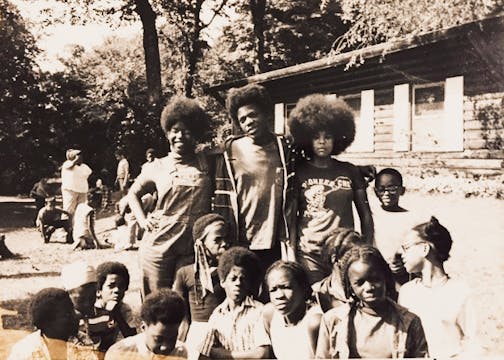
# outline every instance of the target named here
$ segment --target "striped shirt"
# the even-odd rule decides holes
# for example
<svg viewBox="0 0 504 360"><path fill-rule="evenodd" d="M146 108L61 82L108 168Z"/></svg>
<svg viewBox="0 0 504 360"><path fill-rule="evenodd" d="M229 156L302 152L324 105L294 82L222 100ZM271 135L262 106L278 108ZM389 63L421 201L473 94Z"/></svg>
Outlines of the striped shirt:
<svg viewBox="0 0 504 360"><path fill-rule="evenodd" d="M202 355L209 356L213 347L222 347L229 351L245 351L252 350L260 346L270 345L270 341L264 327L262 317L263 304L255 300L251 297L246 297L240 305L231 310L228 299L227 299L214 310L208 321L208 330L206 335L198 350Z"/></svg>

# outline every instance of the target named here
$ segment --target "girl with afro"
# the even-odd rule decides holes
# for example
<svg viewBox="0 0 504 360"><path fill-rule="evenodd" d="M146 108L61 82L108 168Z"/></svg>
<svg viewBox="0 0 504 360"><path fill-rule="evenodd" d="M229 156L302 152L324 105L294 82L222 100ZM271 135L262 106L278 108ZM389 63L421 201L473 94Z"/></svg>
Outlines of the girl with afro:
<svg viewBox="0 0 504 360"><path fill-rule="evenodd" d="M212 188L207 157L203 152L196 153L196 146L203 142L209 128L209 118L196 100L180 97L173 97L162 111L160 122L170 147L168 155L153 162L147 167L143 167L141 172L131 187L128 194L128 203L140 227L146 231L141 242L139 250L143 281L142 293L144 297L151 292L163 288L171 288L177 269L193 262L194 255L192 233L192 227L195 220L210 211ZM157 203L153 212L147 216L142 207L141 198L147 193L152 194L157 191Z"/></svg>
<svg viewBox="0 0 504 360"><path fill-rule="evenodd" d="M352 110L343 100L330 98L321 94L314 94L301 99L291 113L289 119L290 130L295 144L305 153L305 159L301 161L296 170L296 181L298 188L298 210L297 258L309 271L311 283L319 281L328 275L322 256L322 248L325 240L330 232L339 227L354 229L352 203L354 203L360 218L361 233L368 243L372 244L374 229L373 221L366 193L366 183L358 167L350 163L337 160L332 157L340 154L353 142L355 135L355 125Z"/></svg>

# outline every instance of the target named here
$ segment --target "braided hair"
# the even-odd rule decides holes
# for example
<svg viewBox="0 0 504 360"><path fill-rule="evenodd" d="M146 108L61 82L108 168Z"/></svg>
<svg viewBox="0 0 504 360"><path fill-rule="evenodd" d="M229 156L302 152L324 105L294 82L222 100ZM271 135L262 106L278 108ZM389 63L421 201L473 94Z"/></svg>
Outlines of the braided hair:
<svg viewBox="0 0 504 360"><path fill-rule="evenodd" d="M379 251L379 250L369 245L362 246L355 246L346 252L341 261L340 273L345 296L349 299L353 299L355 304L359 302L354 293L348 277L348 271L351 264L358 261L377 267L378 272L382 274L386 289L386 296L396 301L398 295L395 286L393 275L387 263Z"/></svg>

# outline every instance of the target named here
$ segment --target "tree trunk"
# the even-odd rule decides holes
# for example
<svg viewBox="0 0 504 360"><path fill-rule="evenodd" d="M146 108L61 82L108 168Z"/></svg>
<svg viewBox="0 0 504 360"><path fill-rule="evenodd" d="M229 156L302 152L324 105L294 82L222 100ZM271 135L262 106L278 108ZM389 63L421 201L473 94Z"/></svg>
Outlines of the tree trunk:
<svg viewBox="0 0 504 360"><path fill-rule="evenodd" d="M194 20L194 29L191 35L191 43L189 47L188 62L189 69L186 77L185 90L185 96L191 98L194 82L194 78L196 71L197 64L199 56L197 55L201 53L201 44L200 40L201 28L200 16L203 0L198 0L194 8L193 18Z"/></svg>
<svg viewBox="0 0 504 360"><path fill-rule="evenodd" d="M253 24L254 28L255 40L255 46L256 58L254 62L254 72L259 73L267 71L267 70L264 58L265 49L264 24L264 20L266 9L266 0L251 0L249 1Z"/></svg>
<svg viewBox="0 0 504 360"><path fill-rule="evenodd" d="M156 14L153 10L148 0L135 0L135 11L140 17L143 28L143 43L145 59L147 84L148 92L149 104L153 106L159 106L159 102L161 98L161 73L158 37L156 26Z"/></svg>

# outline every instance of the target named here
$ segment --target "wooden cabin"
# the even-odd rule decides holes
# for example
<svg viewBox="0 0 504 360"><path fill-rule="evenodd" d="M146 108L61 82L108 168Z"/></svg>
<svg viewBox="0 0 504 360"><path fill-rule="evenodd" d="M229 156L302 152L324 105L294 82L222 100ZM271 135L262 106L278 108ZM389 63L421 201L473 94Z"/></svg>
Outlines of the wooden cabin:
<svg viewBox="0 0 504 360"><path fill-rule="evenodd" d="M278 133L288 132L286 118L298 99L312 93L320 93L344 98L355 111L357 134L353 145L339 157L360 164L374 164L379 168L389 166L414 170L433 168L476 174L502 174L504 160L504 16L500 16L374 46L256 75L243 79L210 87L208 92L223 99L227 89L250 83L260 83L268 89L275 103L274 130ZM360 55L364 61L360 66L347 66L350 60Z"/></svg>

